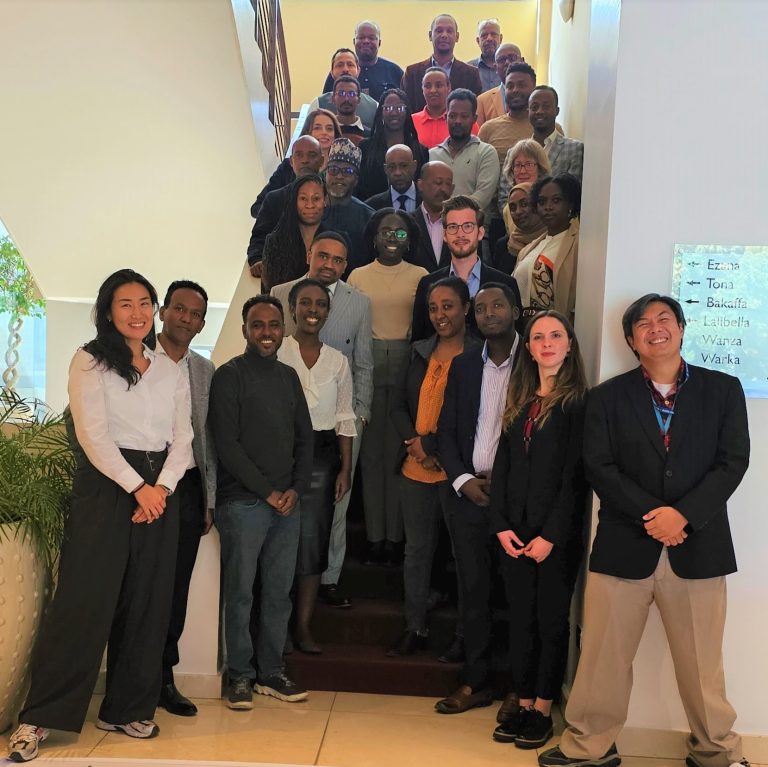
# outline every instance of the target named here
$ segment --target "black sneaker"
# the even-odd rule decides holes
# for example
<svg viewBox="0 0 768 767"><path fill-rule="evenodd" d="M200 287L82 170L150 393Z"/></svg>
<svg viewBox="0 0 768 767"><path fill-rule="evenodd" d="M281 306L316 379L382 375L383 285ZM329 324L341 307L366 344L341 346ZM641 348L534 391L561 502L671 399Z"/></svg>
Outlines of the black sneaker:
<svg viewBox="0 0 768 767"><path fill-rule="evenodd" d="M602 758L590 759L580 759L567 757L561 750L559 746L550 749L539 755L538 760L540 767L617 767L622 763L614 743Z"/></svg>
<svg viewBox="0 0 768 767"><path fill-rule="evenodd" d="M242 676L238 677L233 677L230 681L230 688L227 700L227 705L230 709L237 710L249 710L253 708L252 683L248 677Z"/></svg>
<svg viewBox="0 0 768 767"><path fill-rule="evenodd" d="M520 728L518 737L514 740L516 748L525 749L536 749L542 747L553 735L553 722L551 716L546 716L541 712L535 709L529 709Z"/></svg>
<svg viewBox="0 0 768 767"><path fill-rule="evenodd" d="M254 688L257 693L271 696L283 701L290 702L296 702L305 700L308 696L308 692L299 686L289 678L285 672L281 672L257 681Z"/></svg>
<svg viewBox="0 0 768 767"><path fill-rule="evenodd" d="M687 755L685 762L687 767L704 767L693 755ZM729 767L750 767L750 764L746 758L745 758L737 762L733 762Z"/></svg>
<svg viewBox="0 0 768 767"><path fill-rule="evenodd" d="M515 742L517 738L524 728L526 717L528 710L518 706L517 709L506 714L503 722L496 727L492 735L494 741L505 743L510 743Z"/></svg>

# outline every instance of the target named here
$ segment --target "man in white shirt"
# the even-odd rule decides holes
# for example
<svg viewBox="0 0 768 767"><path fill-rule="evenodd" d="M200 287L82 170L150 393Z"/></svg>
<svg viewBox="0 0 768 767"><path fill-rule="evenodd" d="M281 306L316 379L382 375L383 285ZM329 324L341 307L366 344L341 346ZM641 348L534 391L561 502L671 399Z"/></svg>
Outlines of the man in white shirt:
<svg viewBox="0 0 768 767"><path fill-rule="evenodd" d="M184 628L189 587L201 535L206 535L212 526L216 484L216 460L212 441L206 427L210 384L215 369L212 363L189 348L192 340L204 329L208 298L206 291L198 284L186 279L170 284L159 314L163 327L157 338L158 344L156 352L169 358L184 370L189 380L191 397L193 438L192 447L192 459L176 489L179 499L179 534L175 581L170 623L163 656L163 677L159 705L170 713L182 716L195 716L197 707L177 690L174 682L173 667L179 662L178 643Z"/></svg>
<svg viewBox="0 0 768 767"><path fill-rule="evenodd" d="M461 713L473 707L491 705L493 697L489 684L488 654L490 635L491 536L485 509L489 506L490 475L500 434L509 378L521 345L514 326L520 310L515 293L509 286L499 283L488 283L479 290L474 299L476 324L486 343L481 347L475 347L454 358L450 369L437 431L438 451L442 465L455 492L451 493L446 519L456 561L459 596L459 617L465 649L465 659L460 688L436 704L436 711L445 714ZM461 633L458 629L455 645L460 645Z"/></svg>
<svg viewBox="0 0 768 767"><path fill-rule="evenodd" d="M420 235L415 255L411 254L414 263L427 269L430 273L449 265L450 253L444 239L442 216L442 204L453 195L453 171L448 165L440 161L432 161L422 166L421 174L416 184L422 198L421 204L412 215L419 229Z"/></svg>

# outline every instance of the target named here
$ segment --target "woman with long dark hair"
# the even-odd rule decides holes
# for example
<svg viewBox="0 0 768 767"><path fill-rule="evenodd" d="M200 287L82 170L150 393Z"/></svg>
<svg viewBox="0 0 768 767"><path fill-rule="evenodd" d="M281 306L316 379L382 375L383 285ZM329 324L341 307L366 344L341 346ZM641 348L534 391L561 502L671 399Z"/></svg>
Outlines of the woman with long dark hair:
<svg viewBox="0 0 768 767"><path fill-rule="evenodd" d="M539 216L546 227L546 232L526 246L518 253L517 262L513 275L519 286L523 308L523 317L528 318L538 311L554 309L574 321L578 251L579 220L581 201L581 183L573 174L563 173L553 177L546 176L538 179L531 189L530 206Z"/></svg>
<svg viewBox="0 0 768 767"><path fill-rule="evenodd" d="M428 633L427 610L432 565L450 488L437 452L436 431L449 371L453 359L471 345L479 343L466 334L466 321L471 302L468 286L461 278L454 276L441 279L431 285L426 298L429 317L435 332L431 337L412 343L409 363L393 395L390 415L401 442L401 464L399 472L400 504L404 523L405 543L403 575L405 598L405 631L386 653L391 656L409 655L426 646Z"/></svg>
<svg viewBox="0 0 768 767"><path fill-rule="evenodd" d="M583 420L587 385L577 339L569 320L561 313L550 310L537 313L530 319L523 337L525 347L511 375L502 431L492 473L490 500L490 527L500 543L501 570L510 611L510 652L513 688L503 706L505 715L493 734L494 739L525 749L541 748L552 735L551 705L562 684L568 649L570 604L583 548L583 520L586 491L582 465Z"/></svg>
<svg viewBox="0 0 768 767"><path fill-rule="evenodd" d="M429 160L427 148L419 142L405 92L397 88L391 88L383 92L373 123L370 137L360 143L362 158L359 183L355 196L362 200L387 190L389 185L384 166L387 150L394 145L401 144L409 147L417 164L415 178L419 177L421 166Z"/></svg>
<svg viewBox="0 0 768 767"><path fill-rule="evenodd" d="M278 351L278 359L296 370L303 389L314 429L314 458L310 490L301 498L301 527L296 574L296 595L294 615L294 645L302 652L316 654L322 651L311 636L310 625L317 599L321 576L328 566L328 550L335 503L339 502L351 488L352 438L357 435L353 407L353 382L347 359L341 352L320 341L319 335L328 317L331 301L330 290L315 279L303 279L292 286L288 297L289 311L296 326L294 333L286 338Z"/></svg>
<svg viewBox="0 0 768 767"><path fill-rule="evenodd" d="M264 247L262 265L262 292L268 292L273 286L294 280L307 272L307 255L314 237L319 229L327 201L327 195L323 179L318 174L308 174L297 179L292 183L288 202L274 231L267 236Z"/></svg>
<svg viewBox="0 0 768 767"><path fill-rule="evenodd" d="M173 590L178 531L178 504L173 492L190 463L192 434L189 385L184 371L165 355L154 354L154 314L159 303L155 289L143 276L128 268L110 275L100 287L94 310L96 337L76 352L69 368L69 403L77 444L77 465L61 554L57 591L43 621L33 655L31 687L9 746L9 759L20 762L36 758L39 744L51 730L81 731L107 642L107 685L96 725L101 730L120 732L135 738L152 738L160 731L152 720L160 691L162 656L167 632Z"/></svg>
<svg viewBox="0 0 768 767"><path fill-rule="evenodd" d="M383 207L372 216L365 229L363 236L371 262L352 271L348 283L368 296L371 306L374 366L373 377L374 390L371 408L371 421L363 433L360 451L360 460L366 531L370 547L364 564L395 564L399 561L403 530L396 476L396 464L400 441L390 416L393 393L409 360L412 315L417 285L427 271L404 260L417 247L418 229L414 219L403 211Z"/></svg>

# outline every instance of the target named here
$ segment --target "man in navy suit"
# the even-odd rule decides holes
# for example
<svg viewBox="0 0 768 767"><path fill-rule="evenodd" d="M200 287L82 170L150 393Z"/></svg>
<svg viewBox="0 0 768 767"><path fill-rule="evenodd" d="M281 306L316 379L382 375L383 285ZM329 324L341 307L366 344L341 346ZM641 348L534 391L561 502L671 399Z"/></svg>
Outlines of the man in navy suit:
<svg viewBox="0 0 768 767"><path fill-rule="evenodd" d="M467 283L471 297L475 296L482 286L490 282L507 284L516 296L515 306L521 306L519 290L514 278L485 264L480 260L479 249L485 230L483 226L484 214L475 200L470 196L458 195L447 200L443 205L441 217L444 233L444 239L451 256L450 264L423 277L417 287L414 303L412 326L412 342L431 336L435 331L429 319L426 299L430 285L438 280L448 276L458 276ZM471 333L477 334L474 312L469 314L467 327Z"/></svg>
<svg viewBox="0 0 768 767"><path fill-rule="evenodd" d="M366 204L375 210L379 210L388 207L413 213L421 202L421 198L414 180L417 169L417 162L414 158L412 149L404 144L395 144L388 149L385 155L385 162L384 167L389 186L386 191L372 196L365 200Z"/></svg>
<svg viewBox="0 0 768 767"><path fill-rule="evenodd" d="M491 471L500 435L509 379L519 351L520 341L514 325L520 311L519 298L507 283L490 283L479 289L474 299L474 310L477 326L486 341L482 347L475 347L454 358L449 373L437 433L439 459L453 488L446 513L446 521L456 562L459 597L459 628L464 630L465 660L460 687L448 697L437 702L436 709L441 714L461 713L473 707L490 705L493 699L489 683L488 647L490 638L491 534L488 513Z"/></svg>
<svg viewBox="0 0 768 767"><path fill-rule="evenodd" d="M731 730L737 714L725 698L722 646L726 609L726 575L737 569L725 503L741 482L749 461L749 436L744 395L738 378L688 364L681 356L685 320L680 303L668 297L650 293L635 301L625 312L622 323L625 338L641 365L600 385L590 395L585 418L584 457L587 474L600 501L599 522L593 545L586 587L584 629L579 666L566 711L567 728L559 745L538 757L540 766L614 767L621 762L614 743L626 719L632 684L632 665L653 601L660 612L669 644L680 696L690 725L686 767L724 767L743 764L741 738Z"/></svg>

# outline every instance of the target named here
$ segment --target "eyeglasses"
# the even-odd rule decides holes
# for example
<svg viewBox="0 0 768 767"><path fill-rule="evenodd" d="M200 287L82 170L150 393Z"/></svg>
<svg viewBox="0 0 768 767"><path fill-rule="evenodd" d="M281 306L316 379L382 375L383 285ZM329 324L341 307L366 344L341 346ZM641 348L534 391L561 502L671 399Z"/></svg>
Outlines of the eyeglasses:
<svg viewBox="0 0 768 767"><path fill-rule="evenodd" d="M383 229L379 230L379 235L386 239L388 239L394 236L395 239L402 242L408 238L408 234L407 230L400 228L396 229Z"/></svg>
<svg viewBox="0 0 768 767"><path fill-rule="evenodd" d="M537 163L533 161L528 161L524 162L514 162L512 166L513 171L519 171L524 169L529 171L537 167Z"/></svg>
<svg viewBox="0 0 768 767"><path fill-rule="evenodd" d="M356 91L337 90L334 94L342 98L359 98L359 93Z"/></svg>
<svg viewBox="0 0 768 767"><path fill-rule="evenodd" d="M461 224L454 223L446 224L444 226L445 231L451 234L456 234L460 228L463 232L468 234L473 232L477 227L477 223L473 222L465 222Z"/></svg>
<svg viewBox="0 0 768 767"><path fill-rule="evenodd" d="M398 105L383 105L381 110L385 113L403 113L407 112L408 107L403 104Z"/></svg>
<svg viewBox="0 0 768 767"><path fill-rule="evenodd" d="M347 259L342 257L337 256L333 256L329 254L320 252L315 255L320 261L325 262L329 262L335 266L341 266L346 263Z"/></svg>
<svg viewBox="0 0 768 767"><path fill-rule="evenodd" d="M334 165L329 165L326 169L327 174L331 176L340 176L344 175L348 176L355 175L358 171L353 167L341 167Z"/></svg>
<svg viewBox="0 0 768 767"><path fill-rule="evenodd" d="M520 56L516 53L509 53L505 54L497 55L495 60L497 64L506 63L514 63L520 60Z"/></svg>

